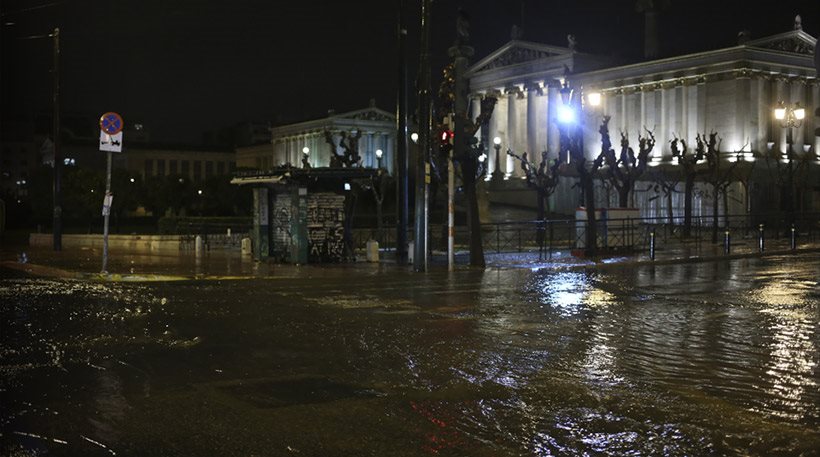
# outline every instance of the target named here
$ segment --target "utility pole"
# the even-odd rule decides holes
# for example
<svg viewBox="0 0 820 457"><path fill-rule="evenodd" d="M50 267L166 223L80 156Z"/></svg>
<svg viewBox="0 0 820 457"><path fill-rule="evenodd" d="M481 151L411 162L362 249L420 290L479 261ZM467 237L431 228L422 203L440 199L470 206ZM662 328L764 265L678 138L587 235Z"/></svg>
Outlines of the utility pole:
<svg viewBox="0 0 820 457"><path fill-rule="evenodd" d="M407 71L406 40L407 36L406 15L406 0L399 0L398 35L398 89L397 112L397 160L396 164L397 178L397 222L396 245L396 260L398 264L403 265L407 263L408 254L407 249L407 231L409 207L408 202L408 142L407 133L408 129L407 106Z"/></svg>
<svg viewBox="0 0 820 457"><path fill-rule="evenodd" d="M418 80L419 141L420 147L417 159L416 179L415 214L414 271L423 272L427 270L428 264L427 245L429 224L428 220L429 166L429 159L431 147L432 120L431 85L431 74L429 57L430 39L430 12L432 0L422 0L420 62Z"/></svg>
<svg viewBox="0 0 820 457"><path fill-rule="evenodd" d="M462 37L459 37L454 46L449 49L449 54L454 60L454 105L453 128L455 135L453 139L453 148L450 152L448 183L449 188L448 197L449 228L448 237L448 250L450 271L452 270L453 258L454 226L453 222L454 204L454 172L453 155L464 159L468 154L469 143L468 114L468 81L465 75L468 65L468 60L474 53L473 48L462 42Z"/></svg>
<svg viewBox="0 0 820 457"><path fill-rule="evenodd" d="M53 249L56 251L62 251L62 227L61 188L62 158L60 152L60 129L59 88L59 60L60 56L59 33L59 28L55 28L52 35L54 44L53 55L53 133L54 167L53 194Z"/></svg>

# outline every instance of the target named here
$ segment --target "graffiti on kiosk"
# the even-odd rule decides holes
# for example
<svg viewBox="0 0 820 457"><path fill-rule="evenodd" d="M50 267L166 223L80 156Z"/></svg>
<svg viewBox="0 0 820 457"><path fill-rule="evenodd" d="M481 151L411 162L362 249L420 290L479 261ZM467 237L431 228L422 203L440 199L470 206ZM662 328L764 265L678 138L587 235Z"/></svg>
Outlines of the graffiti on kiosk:
<svg viewBox="0 0 820 457"><path fill-rule="evenodd" d="M307 215L307 232L309 248L309 262L340 262L344 260L344 196L317 194L309 201Z"/></svg>

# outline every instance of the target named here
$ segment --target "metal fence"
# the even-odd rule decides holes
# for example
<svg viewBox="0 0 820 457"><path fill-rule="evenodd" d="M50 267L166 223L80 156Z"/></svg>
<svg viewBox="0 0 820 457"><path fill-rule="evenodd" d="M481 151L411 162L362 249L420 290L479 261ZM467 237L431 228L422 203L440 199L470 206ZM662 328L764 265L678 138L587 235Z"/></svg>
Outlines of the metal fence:
<svg viewBox="0 0 820 457"><path fill-rule="evenodd" d="M820 239L820 213L796 213L793 218L784 217L782 213L770 214L726 215L718 216L716 225L712 216L692 216L690 229L687 237L683 217L656 217L596 220L597 248L603 252L627 250L632 252L649 251L651 240L658 246L676 243L689 243L697 246L702 243L723 242L727 232L736 239L764 236L768 240L787 239L793 235L800 240L813 242ZM482 243L486 253L540 252L548 259L556 250L584 249L586 240L587 221L571 219L552 219L547 220L503 222L482 224ZM396 247L396 226L386 226L380 231L374 228L356 228L353 234L354 246L361 247L370 239L378 240L381 248L392 250ZM447 225L431 225L428 234L428 246L431 251L447 251ZM460 251L469 249L469 233L467 227L460 226L455 229L455 250ZM408 239L414 239L413 229L408 227Z"/></svg>

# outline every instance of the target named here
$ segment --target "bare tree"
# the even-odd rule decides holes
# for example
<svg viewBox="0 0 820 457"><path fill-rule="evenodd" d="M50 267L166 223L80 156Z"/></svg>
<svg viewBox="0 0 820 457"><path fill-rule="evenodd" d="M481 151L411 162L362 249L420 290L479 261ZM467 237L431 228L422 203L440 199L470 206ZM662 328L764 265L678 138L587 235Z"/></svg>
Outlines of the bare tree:
<svg viewBox="0 0 820 457"><path fill-rule="evenodd" d="M519 161L521 168L524 172L528 187L535 189L537 198L537 218L539 222L543 222L549 210L549 198L555 191L559 182L559 175L560 161L556 159L548 160L547 151L541 152L541 161L537 168L529 161L526 151L519 156L508 150L507 154ZM537 233L537 242L539 246L542 246L544 235L544 225L539 225Z"/></svg>
<svg viewBox="0 0 820 457"><path fill-rule="evenodd" d="M724 160L720 151L720 139L716 132L711 132L707 138L705 134L696 136L698 154L706 158L706 169L704 173L704 180L712 186L712 214L713 218L712 241L715 244L718 240L719 210L719 202L722 195L724 199L724 213L728 210L727 205L728 201L727 194L727 190L729 186L734 180L734 176L733 172L737 162L728 162Z"/></svg>
<svg viewBox="0 0 820 457"><path fill-rule="evenodd" d="M703 158L703 151L699 150L693 152L687 148L686 141L676 137L669 143L674 157L678 160L678 164L681 168L684 181L684 217L683 238L691 237L692 213L692 208L695 179L698 173L697 165Z"/></svg>
<svg viewBox="0 0 820 457"><path fill-rule="evenodd" d="M602 146L600 154L606 167L602 167L600 172L603 179L609 182L618 192L619 207L624 208L629 207L629 196L634 190L635 183L646 170L649 156L655 145L655 139L653 133L645 129L648 135L639 137L639 150L637 155L630 145L627 133L621 133L621 147L620 154L616 154L612 146L608 128L610 116L604 116L599 132L601 136Z"/></svg>

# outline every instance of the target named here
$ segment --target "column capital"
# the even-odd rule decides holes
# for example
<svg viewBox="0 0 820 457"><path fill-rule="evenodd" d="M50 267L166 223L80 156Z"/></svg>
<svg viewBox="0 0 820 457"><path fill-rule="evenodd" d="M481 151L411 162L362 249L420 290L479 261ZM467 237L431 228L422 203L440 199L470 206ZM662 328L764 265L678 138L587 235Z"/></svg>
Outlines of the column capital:
<svg viewBox="0 0 820 457"><path fill-rule="evenodd" d="M529 93L532 92L536 92L537 95L543 95L543 88L540 82L536 81L530 81L524 85L524 90Z"/></svg>

